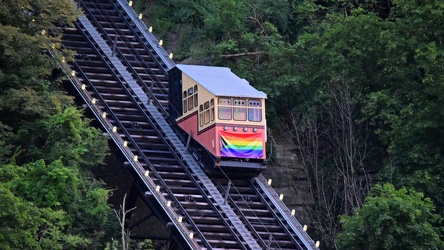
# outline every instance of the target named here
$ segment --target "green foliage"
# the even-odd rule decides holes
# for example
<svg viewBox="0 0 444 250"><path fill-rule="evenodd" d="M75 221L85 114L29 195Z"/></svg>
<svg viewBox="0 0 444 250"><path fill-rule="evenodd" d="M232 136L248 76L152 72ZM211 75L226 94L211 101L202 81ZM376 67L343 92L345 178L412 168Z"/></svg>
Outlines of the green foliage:
<svg viewBox="0 0 444 250"><path fill-rule="evenodd" d="M154 248L151 240L149 239L147 239L143 241L138 243L132 242L133 243L129 243L134 246L134 249L141 250L153 250ZM112 240L112 241L106 243L104 250L118 250L122 248L117 240L113 239ZM168 247L164 246L163 248L165 249L169 249Z"/></svg>
<svg viewBox="0 0 444 250"><path fill-rule="evenodd" d="M48 165L42 160L25 165L26 174L20 178L15 180L11 184L13 189L20 194L25 200L33 202L37 206L42 207L46 207L54 209L61 209L63 204L67 204L73 202L76 198L78 191L78 186L80 181L78 178L78 173L73 169L64 167L61 161L55 161Z"/></svg>
<svg viewBox="0 0 444 250"><path fill-rule="evenodd" d="M101 163L107 151L107 141L99 130L89 127L90 120L84 118L80 109L74 108L73 98L68 96L60 89L61 77L52 58L45 52L49 46L59 49L60 39L58 35L60 26L68 25L77 18L79 11L75 9L75 2L68 0L24 0L18 1L0 0L0 244L2 249L103 249L104 237L109 237L109 231L115 230L108 219L112 214L107 202L109 192L101 182L94 180L88 168ZM71 54L60 50L63 55Z"/></svg>
<svg viewBox="0 0 444 250"><path fill-rule="evenodd" d="M60 92L37 91L31 87L26 87L15 89L16 88L7 89L1 98L3 103L1 107L5 114L13 115L10 120L6 121L15 131L22 124L17 124L18 120L25 122L31 122L36 119L51 115L57 112L60 112L64 109L73 104L72 97L69 97Z"/></svg>
<svg viewBox="0 0 444 250"><path fill-rule="evenodd" d="M61 112L50 116L46 119L39 120L41 122L34 123L30 126L25 126L19 131L19 135L23 140L27 139L27 143L30 147L28 157L45 159L49 162L60 159L67 165L79 164L79 166L93 166L101 163L105 156L107 148L106 138L102 136L99 130L88 126L88 120L83 119L80 110L73 108L67 108Z"/></svg>
<svg viewBox="0 0 444 250"><path fill-rule="evenodd" d="M74 2L67 0L39 0L35 1L25 0L19 2L8 0L2 0L0 4L0 82L1 90L7 90L11 87L17 89L25 86L30 87L44 87L49 84L42 77L49 76L53 67L53 63L48 55L41 53L42 49L52 44L58 47L60 37L50 37L46 34L50 32L57 33L57 27L65 26L74 21L79 13L75 8ZM41 35L41 31L45 31L45 35Z"/></svg>
<svg viewBox="0 0 444 250"><path fill-rule="evenodd" d="M352 216L341 216L341 221L343 224L343 232L337 237L337 243L340 249L430 249L443 249L444 243L440 238L440 231L434 225L443 218L433 213L435 207L429 198L424 198L423 194L410 189L403 188L396 190L393 185L389 184L382 185L377 185L372 189L371 194L366 199L361 208L357 208Z"/></svg>
<svg viewBox="0 0 444 250"><path fill-rule="evenodd" d="M52 245L64 245L98 247L101 239L105 234L104 230L108 223L108 219L111 214L111 210L107 203L109 191L103 188L103 184L93 180L89 177L81 176L77 169L64 166L60 160L47 165L42 160L22 166L11 164L0 166L0 178L5 196L10 197L5 201L1 216L4 220L3 226L7 232L14 230L20 233L29 235L28 244L33 244L33 240L40 242L40 248L34 249L45 249ZM10 241L11 248L21 248L18 241ZM4 239L17 236L11 235L4 235ZM22 209L23 205L27 209Z"/></svg>
<svg viewBox="0 0 444 250"><path fill-rule="evenodd" d="M13 145L10 144L10 140L12 139L13 135L10 131L11 129L7 126L3 124L0 121L0 164L4 163L3 161L7 160L5 156L10 155L12 151Z"/></svg>
<svg viewBox="0 0 444 250"><path fill-rule="evenodd" d="M400 185L413 186L433 199L440 213L444 215L444 202L442 194L436 187L444 185L442 181L443 153L443 134L442 125L444 115L440 106L443 100L442 83L444 79L441 73L444 62L444 47L442 42L444 10L444 4L440 1L395 1L396 5L392 9L390 17L392 21L386 23L386 28L380 35L382 41L384 56L378 58L379 83L368 96L364 103L364 112L387 150L386 167L381 177Z"/></svg>
<svg viewBox="0 0 444 250"><path fill-rule="evenodd" d="M75 21L80 12L76 11L74 2L67 0L23 0L19 1L9 0L0 0L0 24L17 27L24 33L32 35L38 32L39 34L43 30L49 31L51 29L53 31L65 25L68 25Z"/></svg>
<svg viewBox="0 0 444 250"><path fill-rule="evenodd" d="M137 244L137 245L136 249L143 250L150 250L154 249L153 245L151 240L147 239L149 240L145 240Z"/></svg>
<svg viewBox="0 0 444 250"><path fill-rule="evenodd" d="M145 8L145 1L143 0L135 0L134 3L134 8L137 13L139 13L143 12L143 11Z"/></svg>
<svg viewBox="0 0 444 250"><path fill-rule="evenodd" d="M26 34L21 32L19 28L10 26L6 26L0 23L0 68L1 72L0 77L0 84L2 90L0 93L13 87L17 89L28 85L37 88L41 88L49 84L40 77L48 76L51 73L52 63L47 55L40 53L43 46L43 42L47 41L46 37Z"/></svg>
<svg viewBox="0 0 444 250"><path fill-rule="evenodd" d="M0 204L0 243L4 249L23 249L27 248L32 249L38 249L38 244L35 240L32 230L26 230L28 226L26 222L31 221L33 212L32 207L28 205L28 203L15 196L13 192L11 192L8 185L0 181L0 200L2 201Z"/></svg>
<svg viewBox="0 0 444 250"><path fill-rule="evenodd" d="M72 100L59 92L50 92L58 86L58 81L49 81L49 77L58 77L52 75L55 64L47 54L41 52L52 44L57 48L59 43L60 37L47 36L49 29L59 24L72 21L78 13L71 1L23 1L19 3L12 1L3 1L0 8L0 116L10 118L1 122L10 126L15 133L18 125L23 123L62 109L68 105L72 105ZM45 35L40 34L42 30L46 30ZM47 11L52 11L48 14L42 14Z"/></svg>
<svg viewBox="0 0 444 250"><path fill-rule="evenodd" d="M67 196L71 196L72 187L67 187L73 184L68 181L66 185L64 183L56 180L61 179L66 180L69 175L73 179L77 176L67 173L71 170L65 168L58 163L55 163L48 167L44 166L43 160L24 167L20 167L12 164L1 166L0 178L2 181L0 184L1 211L0 216L0 243L4 249L46 249L50 248L61 249L65 246L78 247L87 246L91 241L83 236L69 233L73 224L69 214L61 208L69 202L74 202ZM42 174L36 178L34 174ZM57 188L67 188L65 190ZM35 180L39 180L37 184Z"/></svg>

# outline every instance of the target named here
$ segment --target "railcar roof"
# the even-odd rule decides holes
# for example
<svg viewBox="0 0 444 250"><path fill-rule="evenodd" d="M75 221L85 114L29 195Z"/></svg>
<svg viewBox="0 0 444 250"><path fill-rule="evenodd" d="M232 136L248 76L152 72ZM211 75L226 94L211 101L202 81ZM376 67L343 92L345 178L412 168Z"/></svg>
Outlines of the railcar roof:
<svg viewBox="0 0 444 250"><path fill-rule="evenodd" d="M244 79L240 78L232 72L230 68L223 67L192 65L176 64L176 67L210 92L216 96L224 96L258 98L267 98L265 93L257 90L253 87Z"/></svg>

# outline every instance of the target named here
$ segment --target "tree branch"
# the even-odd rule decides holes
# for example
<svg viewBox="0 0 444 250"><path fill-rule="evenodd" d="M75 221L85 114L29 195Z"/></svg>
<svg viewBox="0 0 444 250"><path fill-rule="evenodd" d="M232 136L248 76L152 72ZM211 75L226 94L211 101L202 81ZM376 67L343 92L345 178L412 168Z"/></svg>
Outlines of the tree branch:
<svg viewBox="0 0 444 250"><path fill-rule="evenodd" d="M253 55L258 55L263 54L265 53L260 51L258 52L246 52L242 53L230 54L221 55L221 57L227 58L234 57L244 56Z"/></svg>

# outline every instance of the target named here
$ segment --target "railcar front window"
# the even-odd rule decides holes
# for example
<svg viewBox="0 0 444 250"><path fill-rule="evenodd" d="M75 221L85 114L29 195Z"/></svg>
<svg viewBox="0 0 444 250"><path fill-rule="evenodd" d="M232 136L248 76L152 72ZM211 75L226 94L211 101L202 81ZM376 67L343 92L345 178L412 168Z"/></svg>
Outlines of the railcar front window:
<svg viewBox="0 0 444 250"><path fill-rule="evenodd" d="M232 103L230 98L219 98L218 101L218 118L222 120L231 120L232 118L232 107L230 107Z"/></svg>
<svg viewBox="0 0 444 250"><path fill-rule="evenodd" d="M244 99L234 99L234 115L233 113L234 120L239 121L246 121L247 117L247 109L242 107L245 107L246 105L246 100ZM242 108L240 108L241 106Z"/></svg>
<svg viewBox="0 0 444 250"><path fill-rule="evenodd" d="M258 122L262 121L262 108L261 101L259 100L249 100L248 103L248 120L254 122Z"/></svg>

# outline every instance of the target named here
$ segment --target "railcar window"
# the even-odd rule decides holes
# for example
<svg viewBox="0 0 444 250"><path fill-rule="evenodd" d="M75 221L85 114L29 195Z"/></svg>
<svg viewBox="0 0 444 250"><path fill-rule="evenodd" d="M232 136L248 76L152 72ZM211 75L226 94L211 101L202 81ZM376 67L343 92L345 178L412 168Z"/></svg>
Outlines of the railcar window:
<svg viewBox="0 0 444 250"><path fill-rule="evenodd" d="M262 121L262 108L261 101L259 100L249 100L248 103L248 119L249 121L258 122Z"/></svg>
<svg viewBox="0 0 444 250"><path fill-rule="evenodd" d="M198 105L198 87L196 84L194 87L194 107L197 107Z"/></svg>
<svg viewBox="0 0 444 250"><path fill-rule="evenodd" d="M194 106L193 97L194 97L193 92L194 94L193 89L194 88L189 88L188 91L188 110L192 110Z"/></svg>
<svg viewBox="0 0 444 250"><path fill-rule="evenodd" d="M183 112L186 113L187 111L187 93L185 90L183 93Z"/></svg>
<svg viewBox="0 0 444 250"><path fill-rule="evenodd" d="M199 108L199 123L201 127L204 125L204 116L203 109L203 105L200 105Z"/></svg>
<svg viewBox="0 0 444 250"><path fill-rule="evenodd" d="M244 99L234 99L234 114L233 116L234 120L241 121L245 121L247 118L247 109L245 108L239 108L239 106L244 107L246 106L246 100Z"/></svg>
<svg viewBox="0 0 444 250"><path fill-rule="evenodd" d="M210 99L212 100L205 102L202 106L202 103L199 107L199 126L201 127L205 125L210 123L210 121L214 121L215 120L215 116L214 109L215 109L214 104L214 99Z"/></svg>
<svg viewBox="0 0 444 250"><path fill-rule="evenodd" d="M215 119L215 114L214 103L214 99L211 99L210 102L210 117L211 121L214 121Z"/></svg>
<svg viewBox="0 0 444 250"><path fill-rule="evenodd" d="M209 105L209 101L208 101L204 103L204 111L205 109L204 114L205 124L208 124L210 121L210 114Z"/></svg>
<svg viewBox="0 0 444 250"><path fill-rule="evenodd" d="M232 118L232 107L230 107L232 103L231 99L227 98L219 98L218 101L218 118L222 120L231 120Z"/></svg>

